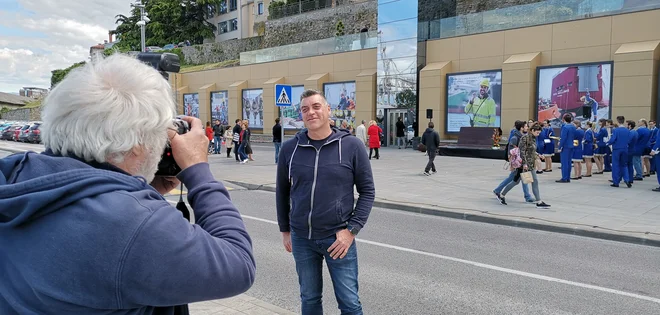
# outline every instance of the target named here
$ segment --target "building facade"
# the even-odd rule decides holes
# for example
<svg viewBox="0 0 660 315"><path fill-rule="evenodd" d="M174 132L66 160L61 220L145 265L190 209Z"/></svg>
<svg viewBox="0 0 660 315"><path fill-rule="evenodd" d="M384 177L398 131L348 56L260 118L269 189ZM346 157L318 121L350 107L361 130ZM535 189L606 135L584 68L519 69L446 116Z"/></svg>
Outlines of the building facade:
<svg viewBox="0 0 660 315"><path fill-rule="evenodd" d="M390 120L403 115L420 133L431 119L443 139L456 139L461 127L499 127L508 131L515 120L546 119L556 122L566 112L584 121L623 115L631 119L657 119L660 53L660 4L656 1L624 0L593 1L589 0L498 1L499 7L485 7L452 0L437 1L432 5L420 0L412 13L385 0L379 0L378 34L369 34L363 45L358 35L331 38L323 43L307 43L262 50L260 54L271 53L274 58L258 58L238 67L172 75L171 81L177 93L181 114L196 106L200 119L208 120L222 110L231 122L237 118L250 120L256 132L261 128L269 129L280 114L274 99L274 84L289 84L300 88L314 88L325 93L331 104L337 124L357 125L362 120L378 120L385 128L389 144L393 134ZM291 114L291 130L302 125ZM591 100L594 109L588 113L584 105ZM313 47L316 55L303 55L292 51L311 52ZM393 17L387 17L386 10L401 12ZM405 24L415 25L412 34ZM217 98L221 91L225 98Z"/></svg>
<svg viewBox="0 0 660 315"><path fill-rule="evenodd" d="M212 23L217 27L215 39L214 37L215 42L220 42L232 39L241 39L256 36L259 32L255 32L254 23L266 21L268 14L268 6L271 0L223 0L220 5L216 8L215 16L208 21Z"/></svg>

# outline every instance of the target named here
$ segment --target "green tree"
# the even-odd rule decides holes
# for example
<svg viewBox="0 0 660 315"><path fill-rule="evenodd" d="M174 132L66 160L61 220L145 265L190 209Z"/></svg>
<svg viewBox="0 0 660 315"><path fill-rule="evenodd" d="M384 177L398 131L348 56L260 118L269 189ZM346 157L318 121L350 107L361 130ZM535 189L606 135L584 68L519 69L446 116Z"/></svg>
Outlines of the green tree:
<svg viewBox="0 0 660 315"><path fill-rule="evenodd" d="M10 111L11 110L7 107L2 107L0 110L0 118L3 118L4 115Z"/></svg>
<svg viewBox="0 0 660 315"><path fill-rule="evenodd" d="M51 82L51 88L52 88L60 82L67 76L70 71L74 69L82 66L86 64L86 62L84 61L75 64L65 69L57 69L52 71Z"/></svg>
<svg viewBox="0 0 660 315"><path fill-rule="evenodd" d="M416 96L414 92L410 89L406 89L396 95L395 99L396 105L397 103L397 108L403 108L412 109L416 108Z"/></svg>

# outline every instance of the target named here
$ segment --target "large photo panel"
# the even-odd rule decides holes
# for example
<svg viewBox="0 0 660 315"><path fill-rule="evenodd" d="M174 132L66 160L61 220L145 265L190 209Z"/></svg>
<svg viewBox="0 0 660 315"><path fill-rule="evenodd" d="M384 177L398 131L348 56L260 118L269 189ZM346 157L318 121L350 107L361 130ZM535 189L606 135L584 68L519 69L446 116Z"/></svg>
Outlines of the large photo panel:
<svg viewBox="0 0 660 315"><path fill-rule="evenodd" d="M212 122L214 125L215 120L219 120L222 125L229 125L228 110L228 91L219 91L217 92L211 92L211 110Z"/></svg>
<svg viewBox="0 0 660 315"><path fill-rule="evenodd" d="M537 68L537 94L536 118L540 121L550 120L551 124L554 128L560 128L562 119L565 114L571 114L577 121L597 121L602 118L609 119L611 114L612 72L612 63L607 61L602 63L595 63L546 67Z"/></svg>
<svg viewBox="0 0 660 315"><path fill-rule="evenodd" d="M490 70L477 72L447 74L447 112L446 117L447 121L446 128L446 133L458 133L462 127L492 127L496 128L501 126L501 112L502 70Z"/></svg>
<svg viewBox="0 0 660 315"><path fill-rule="evenodd" d="M348 82L328 83L324 84L324 94L331 107L331 118L334 122L335 126L346 129L350 126L354 129L356 128L355 120L356 106L355 92L356 86L355 81Z"/></svg>
<svg viewBox="0 0 660 315"><path fill-rule="evenodd" d="M198 93L192 93L188 94L184 94L183 96L184 102L184 115L199 118L199 97Z"/></svg>
<svg viewBox="0 0 660 315"><path fill-rule="evenodd" d="M292 86L292 93L291 97L292 105L293 106L279 107L280 111L280 116L284 116L282 118L281 124L284 129L304 129L304 122L302 118L302 114L300 110L301 100L301 96L305 89L303 85L299 85L297 86Z"/></svg>
<svg viewBox="0 0 660 315"><path fill-rule="evenodd" d="M249 123L249 128L263 128L263 89L246 89L242 91L242 104L243 120L247 120Z"/></svg>

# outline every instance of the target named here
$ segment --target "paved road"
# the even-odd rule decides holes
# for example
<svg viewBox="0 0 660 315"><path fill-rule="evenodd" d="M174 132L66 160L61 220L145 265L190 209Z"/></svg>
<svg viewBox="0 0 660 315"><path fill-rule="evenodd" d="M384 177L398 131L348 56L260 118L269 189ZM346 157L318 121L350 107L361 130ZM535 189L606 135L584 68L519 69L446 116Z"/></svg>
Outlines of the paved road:
<svg viewBox="0 0 660 315"><path fill-rule="evenodd" d="M660 249L545 232L442 218L376 208L373 212L367 227L360 233L358 249L360 260L361 297L367 314L657 314L660 309ZM246 294L298 313L298 288L292 256L282 248L280 234L276 225L274 193L233 189L230 194L242 213L253 240L257 261L257 279L254 287ZM326 314L338 314L329 276L326 269L324 280Z"/></svg>

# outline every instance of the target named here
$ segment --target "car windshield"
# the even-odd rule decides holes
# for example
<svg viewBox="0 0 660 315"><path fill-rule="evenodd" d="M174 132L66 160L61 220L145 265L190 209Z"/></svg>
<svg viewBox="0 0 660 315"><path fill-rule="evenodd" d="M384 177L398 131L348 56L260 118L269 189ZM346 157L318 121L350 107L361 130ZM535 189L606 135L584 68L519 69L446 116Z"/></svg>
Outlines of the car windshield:
<svg viewBox="0 0 660 315"><path fill-rule="evenodd" d="M34 130L39 129L40 124L36 124L32 126L31 125L30 130Z"/></svg>

